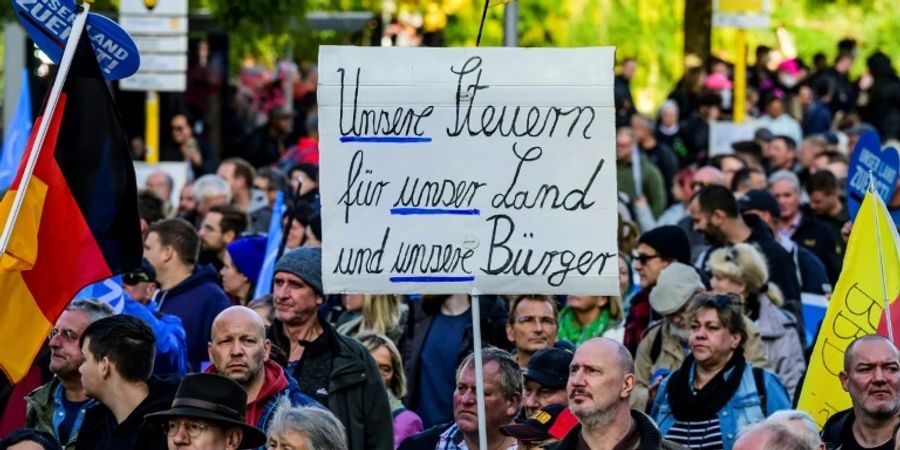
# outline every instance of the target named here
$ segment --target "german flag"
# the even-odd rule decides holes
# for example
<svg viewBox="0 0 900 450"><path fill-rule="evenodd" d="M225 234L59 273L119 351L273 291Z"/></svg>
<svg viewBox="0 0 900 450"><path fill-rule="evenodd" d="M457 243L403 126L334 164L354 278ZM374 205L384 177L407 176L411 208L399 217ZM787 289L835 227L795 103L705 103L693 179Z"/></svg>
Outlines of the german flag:
<svg viewBox="0 0 900 450"><path fill-rule="evenodd" d="M49 120L49 127L6 251L0 258L0 351L0 368L13 383L24 376L52 326L75 294L86 285L136 268L140 265L142 252L135 175L120 115L105 82L85 31L82 35L56 109L51 117L42 114L35 122L26 152L13 184L0 203L0 225L7 222L16 192L22 187L23 171L41 123Z"/></svg>

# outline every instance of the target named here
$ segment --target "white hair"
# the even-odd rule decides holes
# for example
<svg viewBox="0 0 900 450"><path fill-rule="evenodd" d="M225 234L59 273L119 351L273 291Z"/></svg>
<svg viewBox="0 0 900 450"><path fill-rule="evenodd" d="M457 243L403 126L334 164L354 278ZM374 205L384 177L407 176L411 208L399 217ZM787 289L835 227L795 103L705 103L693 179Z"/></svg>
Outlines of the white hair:
<svg viewBox="0 0 900 450"><path fill-rule="evenodd" d="M817 425L811 415L805 411L797 410L781 410L770 415L765 421L769 423L777 423L788 426L788 422L798 422L802 424L803 430L800 434L807 444L814 448L818 448L822 442L821 438L818 432Z"/></svg>
<svg viewBox="0 0 900 450"><path fill-rule="evenodd" d="M232 197L231 189L227 181L218 175L213 174L209 174L199 177L193 184L193 196L197 202L202 202L204 199L221 196L225 196L226 202L230 202Z"/></svg>
<svg viewBox="0 0 900 450"><path fill-rule="evenodd" d="M794 191L799 194L801 189L800 188L800 182L798 176L794 173L788 170L778 170L769 176L768 181L768 186L771 187L778 182L783 181L787 181L791 184Z"/></svg>
<svg viewBox="0 0 900 450"><path fill-rule="evenodd" d="M267 437L283 436L287 430L301 435L306 441L306 449L311 450L348 450L347 438L343 424L328 409L312 406L292 407L288 399L286 395L278 401L274 415L267 431Z"/></svg>

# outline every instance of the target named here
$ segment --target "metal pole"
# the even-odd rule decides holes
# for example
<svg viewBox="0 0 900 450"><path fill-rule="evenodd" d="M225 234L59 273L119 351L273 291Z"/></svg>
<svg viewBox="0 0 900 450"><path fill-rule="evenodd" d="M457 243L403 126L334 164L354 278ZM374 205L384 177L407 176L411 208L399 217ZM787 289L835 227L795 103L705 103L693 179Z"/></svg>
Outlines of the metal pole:
<svg viewBox="0 0 900 450"><path fill-rule="evenodd" d="M504 47L518 47L518 21L519 17L518 8L518 2L510 2L505 5L504 16Z"/></svg>
<svg viewBox="0 0 900 450"><path fill-rule="evenodd" d="M894 336L892 322L892 317L890 313L890 305L888 296L884 266L883 251L880 234L880 226L878 218L879 209L886 209L881 198L875 189L874 177L871 170L869 172L869 180L868 193L871 197L873 204L873 211L875 228L876 242L878 249L879 266L882 284L885 321L889 340L894 343Z"/></svg>
<svg viewBox="0 0 900 450"><path fill-rule="evenodd" d="M76 15L71 32L65 47L58 71L50 92L40 125L29 154L16 195L0 239L0 254L5 253L26 193L43 144L45 139L56 108L82 33L84 29L90 6L86 1L82 6L82 10Z"/></svg>
<svg viewBox="0 0 900 450"><path fill-rule="evenodd" d="M145 161L149 164L158 164L160 155L159 136L159 96L157 91L147 91L145 101L145 149L146 147Z"/></svg>
<svg viewBox="0 0 900 450"><path fill-rule="evenodd" d="M474 348L474 359L476 382L477 410L478 417L479 445L479 450L487 450L486 417L484 398L484 381L482 355L482 339L480 325L480 297L476 288L471 297L471 306L473 326Z"/></svg>

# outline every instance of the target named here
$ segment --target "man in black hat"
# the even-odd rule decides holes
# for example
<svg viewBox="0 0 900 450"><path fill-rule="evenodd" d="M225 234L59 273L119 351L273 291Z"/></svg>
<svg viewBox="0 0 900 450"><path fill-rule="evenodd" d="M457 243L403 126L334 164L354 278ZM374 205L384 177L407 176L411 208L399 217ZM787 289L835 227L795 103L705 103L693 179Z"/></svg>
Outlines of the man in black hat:
<svg viewBox="0 0 900 450"><path fill-rule="evenodd" d="M664 225L645 232L640 236L634 257L634 268L640 278L640 284L641 290L631 299L631 306L625 321L625 329L624 344L633 355L636 351L642 335L652 320L660 317L652 317L653 313L649 301L649 295L661 271L673 262L690 263L691 253L691 247L689 239L684 230L674 225Z"/></svg>
<svg viewBox="0 0 900 450"><path fill-rule="evenodd" d="M198 450L222 450L249 449L261 447L266 443L265 434L258 429L243 422L246 409L246 393L240 385L226 377L220 375L207 373L199 373L186 376L179 386L170 409L145 416L147 422L161 427L167 436L168 450L187 448Z"/></svg>
<svg viewBox="0 0 900 450"><path fill-rule="evenodd" d="M548 348L536 352L529 361L523 373L524 382L523 387L523 404L525 416L531 417L541 409L554 404L567 405L566 385L568 380L569 366L573 357L573 353L567 350L556 348Z"/></svg>

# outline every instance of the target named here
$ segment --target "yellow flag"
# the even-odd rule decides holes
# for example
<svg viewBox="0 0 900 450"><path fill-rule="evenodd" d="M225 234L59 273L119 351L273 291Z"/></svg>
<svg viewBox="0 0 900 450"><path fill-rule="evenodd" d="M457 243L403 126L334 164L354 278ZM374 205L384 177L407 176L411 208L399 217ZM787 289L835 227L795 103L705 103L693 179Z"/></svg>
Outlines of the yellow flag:
<svg viewBox="0 0 900 450"><path fill-rule="evenodd" d="M879 259L879 249L882 255L887 294L893 316L898 317L900 305L896 300L900 291L900 240L895 226L881 198L868 191L859 210L852 228L841 274L831 299L817 339L798 403L798 408L809 412L821 427L833 413L852 407L850 397L842 388L838 375L843 369L843 358L846 348L854 339L880 330L882 335L886 324L886 318L884 314L884 289ZM900 333L900 322L892 321L895 335Z"/></svg>

